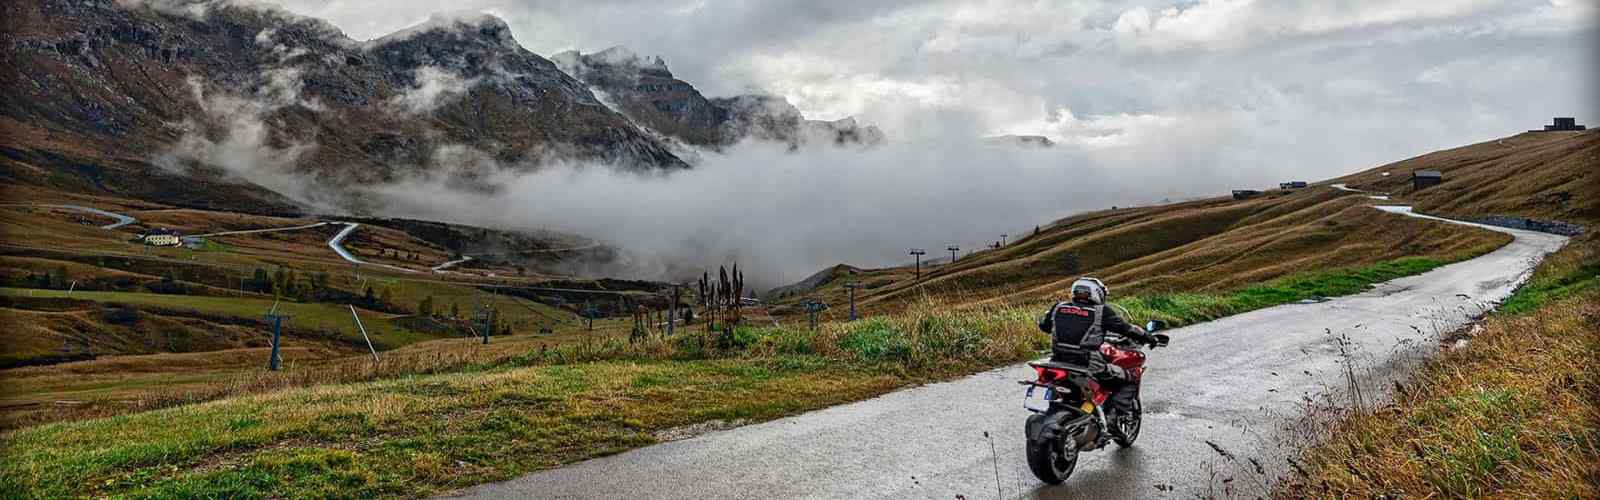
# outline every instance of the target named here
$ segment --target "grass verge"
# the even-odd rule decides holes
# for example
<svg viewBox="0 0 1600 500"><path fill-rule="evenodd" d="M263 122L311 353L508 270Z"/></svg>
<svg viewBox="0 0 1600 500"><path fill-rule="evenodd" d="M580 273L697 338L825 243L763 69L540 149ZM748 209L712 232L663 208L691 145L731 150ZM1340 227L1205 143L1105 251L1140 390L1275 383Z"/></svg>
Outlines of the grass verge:
<svg viewBox="0 0 1600 500"><path fill-rule="evenodd" d="M1344 416L1330 431L1328 441L1305 452L1303 474L1279 487L1274 496L1282 498L1423 498L1427 497L1600 498L1600 393L1600 289L1595 270L1596 238L1590 237L1550 257L1530 282L1509 299L1498 313L1482 322L1482 328L1465 347L1452 350L1424 365L1407 386L1399 386L1393 404Z"/></svg>
<svg viewBox="0 0 1600 500"><path fill-rule="evenodd" d="M1404 258L1361 267L1295 275L1229 292L1217 293L1177 293L1127 297L1112 302L1127 309L1132 317L1143 320L1156 319L1164 321L1173 326L1179 326L1303 300L1348 295L1365 291L1376 283L1427 272L1450 263L1443 260L1428 258ZM1490 248L1473 254L1462 256L1462 260L1486 253Z"/></svg>

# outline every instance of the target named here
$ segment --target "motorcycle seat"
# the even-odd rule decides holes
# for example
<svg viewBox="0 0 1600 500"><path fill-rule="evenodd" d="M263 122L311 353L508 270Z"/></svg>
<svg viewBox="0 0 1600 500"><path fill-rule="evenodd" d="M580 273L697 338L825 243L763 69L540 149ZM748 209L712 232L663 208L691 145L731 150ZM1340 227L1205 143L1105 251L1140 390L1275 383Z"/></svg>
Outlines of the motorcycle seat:
<svg viewBox="0 0 1600 500"><path fill-rule="evenodd" d="M1090 367L1079 364L1048 360L1028 362L1028 366L1052 369L1059 369L1087 376L1092 374Z"/></svg>

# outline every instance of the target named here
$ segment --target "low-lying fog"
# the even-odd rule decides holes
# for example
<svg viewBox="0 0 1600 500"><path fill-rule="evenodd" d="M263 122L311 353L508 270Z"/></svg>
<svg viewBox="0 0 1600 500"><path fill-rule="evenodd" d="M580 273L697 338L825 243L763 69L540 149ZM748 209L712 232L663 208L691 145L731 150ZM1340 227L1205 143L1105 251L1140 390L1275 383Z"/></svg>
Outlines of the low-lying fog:
<svg viewBox="0 0 1600 500"><path fill-rule="evenodd" d="M1028 148L994 145L971 139L892 144L869 148L818 146L792 152L782 144L747 142L720 154L705 152L692 170L669 173L631 173L594 165L563 164L522 175L505 174L497 183L505 188L495 196L457 191L420 180L372 189L387 204L391 215L449 220L496 227L561 229L620 246L627 260L608 272L646 278L681 278L683 270L739 262L752 283L762 288L794 282L828 265L881 266L909 262L912 246L929 250L928 259L947 255L946 247L956 245L966 252L1076 212L1224 191L1231 185L1259 186L1273 178L1272 168L1219 169L1205 152L1162 148Z"/></svg>

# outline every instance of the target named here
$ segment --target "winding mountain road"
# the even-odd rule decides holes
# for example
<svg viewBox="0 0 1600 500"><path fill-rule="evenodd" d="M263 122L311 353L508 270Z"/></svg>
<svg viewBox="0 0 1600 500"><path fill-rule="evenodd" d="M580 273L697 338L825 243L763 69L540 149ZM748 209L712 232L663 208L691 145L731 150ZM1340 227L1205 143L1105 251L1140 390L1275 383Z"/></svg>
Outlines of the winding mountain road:
<svg viewBox="0 0 1600 500"><path fill-rule="evenodd" d="M349 262L360 265L368 265L397 270L409 273L415 273L418 271L411 269L392 265L377 263L370 263L357 258L342 247L342 241L361 224L357 223L349 222L331 222L334 224L343 224L347 226L338 233L327 242L328 246L336 252L340 257Z"/></svg>
<svg viewBox="0 0 1600 500"><path fill-rule="evenodd" d="M473 260L473 257L469 256L463 256L462 258L448 261L436 266L432 267L431 271L435 273L444 273L449 272L447 269L456 265Z"/></svg>
<svg viewBox="0 0 1600 500"><path fill-rule="evenodd" d="M65 209L91 213L115 219L118 221L111 224L100 226L101 229L112 230L135 223L138 220L130 216L95 208L69 204L5 204L5 206L22 206L45 207Z"/></svg>
<svg viewBox="0 0 1600 500"><path fill-rule="evenodd" d="M1386 393L1392 379L1437 349L1436 332L1450 332L1514 290L1542 257L1564 245L1566 237L1469 224L1515 235L1515 241L1484 256L1382 284L1365 293L1317 303L1274 307L1170 331L1172 346L1152 352L1143 392L1145 428L1135 447L1083 453L1076 474L1061 486L1046 486L1031 477L1024 462L1022 390L1014 381L1033 375L1025 365L1015 365L951 381L903 390L865 401L657 445L457 492L465 498L869 498L1124 498L1264 495L1274 478L1288 472L1288 460L1302 436L1304 416L1316 404L1348 405L1351 398L1344 378L1345 359L1360 372L1367 399ZM1376 207L1381 210L1417 217L1408 207ZM1341 342L1354 355L1341 356Z"/></svg>

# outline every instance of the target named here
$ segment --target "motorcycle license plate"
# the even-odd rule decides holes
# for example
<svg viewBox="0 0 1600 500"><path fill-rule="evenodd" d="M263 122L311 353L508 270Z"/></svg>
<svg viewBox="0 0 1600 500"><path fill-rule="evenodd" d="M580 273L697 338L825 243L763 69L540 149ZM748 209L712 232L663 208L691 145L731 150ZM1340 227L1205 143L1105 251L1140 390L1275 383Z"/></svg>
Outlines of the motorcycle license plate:
<svg viewBox="0 0 1600 500"><path fill-rule="evenodd" d="M1026 410L1041 413L1048 411L1050 401L1054 398L1053 390L1048 388L1042 388L1035 386L1029 386L1025 395L1023 405Z"/></svg>

